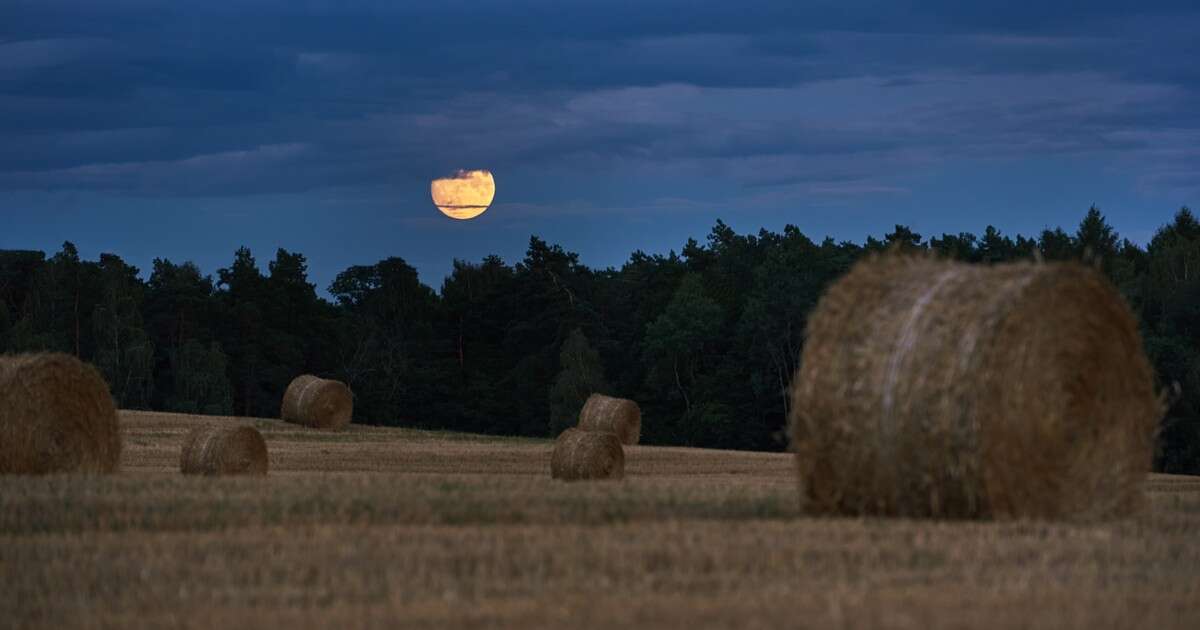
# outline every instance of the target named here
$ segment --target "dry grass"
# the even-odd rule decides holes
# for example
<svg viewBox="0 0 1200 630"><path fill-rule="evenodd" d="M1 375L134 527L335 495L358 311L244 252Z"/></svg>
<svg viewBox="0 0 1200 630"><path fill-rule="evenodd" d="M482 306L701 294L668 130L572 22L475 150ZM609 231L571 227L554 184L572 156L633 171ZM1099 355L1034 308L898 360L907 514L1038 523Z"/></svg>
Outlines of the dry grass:
<svg viewBox="0 0 1200 630"><path fill-rule="evenodd" d="M551 443L360 427L336 434L320 433L275 421L254 421L271 448L271 474L264 478L186 478L175 471L182 434L199 418L123 412L126 447L120 476L0 477L0 616L13 627L348 627L647 627L1128 628L1195 628L1200 612L1200 479L1154 476L1145 483L1150 503L1138 518L1099 524L947 522L800 517L791 456L627 446L625 481L601 484L564 484L548 478Z"/></svg>

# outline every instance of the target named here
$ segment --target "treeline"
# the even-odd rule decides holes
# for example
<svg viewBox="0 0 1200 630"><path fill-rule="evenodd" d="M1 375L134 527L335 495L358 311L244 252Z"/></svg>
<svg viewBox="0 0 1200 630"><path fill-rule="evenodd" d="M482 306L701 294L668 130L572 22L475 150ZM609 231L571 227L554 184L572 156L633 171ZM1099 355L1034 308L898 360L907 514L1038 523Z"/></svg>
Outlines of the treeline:
<svg viewBox="0 0 1200 630"><path fill-rule="evenodd" d="M571 423L588 392L600 391L637 399L643 410L643 442L748 449L783 449L788 383L800 357L805 319L826 286L865 254L895 248L932 251L944 256L983 264L1035 257L1047 260L1083 259L1099 266L1122 291L1140 317L1147 349L1164 387L1179 383L1179 393L1162 427L1157 465L1161 470L1200 472L1200 224L1185 207L1144 248L1120 237L1093 207L1072 234L1062 229L1012 238L989 226L981 236L966 233L924 238L903 226L864 243L813 241L795 227L742 235L718 221L704 243L689 239L680 252L661 255L636 252L618 269L589 269L573 253L532 236L524 259L512 265L492 255L477 262L457 261L437 292L419 281L416 271L400 257L345 269L328 288L332 303L320 297L309 279L304 255L279 249L263 269L247 248L238 249L230 266L209 277L191 263L156 259L146 278L114 254L84 262L71 242L49 257L38 251L0 251L0 352L55 350L79 355L102 370L120 406L194 413L276 416L286 384L297 374L311 373L348 382L356 394L356 422L527 436L550 436Z"/></svg>

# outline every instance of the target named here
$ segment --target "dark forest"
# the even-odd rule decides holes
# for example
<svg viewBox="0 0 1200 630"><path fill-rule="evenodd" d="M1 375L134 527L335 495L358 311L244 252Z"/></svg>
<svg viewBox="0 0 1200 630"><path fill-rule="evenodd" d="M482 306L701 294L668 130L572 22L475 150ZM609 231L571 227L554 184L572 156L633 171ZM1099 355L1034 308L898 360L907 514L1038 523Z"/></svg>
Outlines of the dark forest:
<svg viewBox="0 0 1200 630"><path fill-rule="evenodd" d="M692 240L666 255L634 252L620 268L590 269L573 253L532 236L524 259L512 264L490 255L479 261L457 261L438 291L420 282L416 270L399 257L345 269L328 288L329 301L308 281L305 255L280 249L263 266L246 247L235 251L231 264L209 276L190 262L156 259L147 274L109 253L87 262L69 241L57 252L0 250L0 352L60 350L93 362L104 375L120 408L274 417L290 379L305 372L346 381L356 394L355 422L506 435L549 436L572 424L585 396L596 391L637 399L643 410L643 443L762 450L783 450L788 386L804 342L805 317L828 284L863 256L896 248L984 264L1018 260L1080 260L1099 267L1121 291L1139 318L1146 350L1173 403L1160 428L1156 470L1200 473L1200 222L1184 207L1144 247L1121 238L1097 208L1091 208L1074 231L1056 229L1014 238L988 226L981 235L965 233L926 237L898 224L891 233L859 243L812 240L795 227L742 235L719 220L703 242Z"/></svg>

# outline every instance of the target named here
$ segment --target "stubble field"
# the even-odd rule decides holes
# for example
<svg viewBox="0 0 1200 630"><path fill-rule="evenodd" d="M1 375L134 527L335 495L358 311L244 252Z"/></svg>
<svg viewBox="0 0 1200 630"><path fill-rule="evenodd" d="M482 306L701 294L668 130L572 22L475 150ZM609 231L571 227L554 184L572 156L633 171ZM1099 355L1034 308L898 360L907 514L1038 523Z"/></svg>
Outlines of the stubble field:
<svg viewBox="0 0 1200 630"><path fill-rule="evenodd" d="M109 477L0 477L0 625L11 627L449 627L611 628L615 627L1200 628L1200 478L1148 476L1146 509L1134 518L1106 523L954 522L809 518L800 515L792 460L789 455L627 446L625 481L567 484L549 479L550 442L353 426L330 434L272 421L122 412L124 447L121 474ZM179 451L185 431L197 421L250 422L263 432L270 450L271 473L265 478L194 478L177 474Z"/></svg>

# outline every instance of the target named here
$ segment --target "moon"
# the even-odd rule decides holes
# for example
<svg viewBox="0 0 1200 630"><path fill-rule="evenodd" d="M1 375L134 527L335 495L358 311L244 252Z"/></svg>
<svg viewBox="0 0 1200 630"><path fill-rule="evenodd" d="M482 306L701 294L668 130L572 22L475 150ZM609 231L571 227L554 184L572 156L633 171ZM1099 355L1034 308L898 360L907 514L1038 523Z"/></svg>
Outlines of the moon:
<svg viewBox="0 0 1200 630"><path fill-rule="evenodd" d="M458 220L469 220L481 215L493 202L495 191L495 183L492 174L487 170L459 170L447 177L435 179L431 182L431 194L433 202L445 216Z"/></svg>

